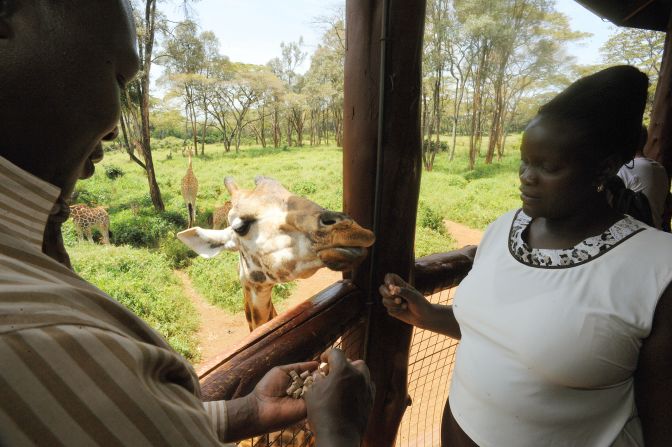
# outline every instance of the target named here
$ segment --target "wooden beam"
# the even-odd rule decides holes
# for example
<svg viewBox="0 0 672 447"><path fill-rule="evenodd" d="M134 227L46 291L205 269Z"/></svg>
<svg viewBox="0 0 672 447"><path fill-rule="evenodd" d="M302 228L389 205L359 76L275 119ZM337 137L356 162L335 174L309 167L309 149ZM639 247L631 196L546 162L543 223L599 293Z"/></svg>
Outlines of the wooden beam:
<svg viewBox="0 0 672 447"><path fill-rule="evenodd" d="M407 366L412 327L388 316L376 291L386 272L394 272L411 281L414 262L413 248L421 168L420 103L425 1L389 0L348 0L346 4L347 38L344 101L344 199L345 211L364 226L373 225L376 236L376 244L368 261L354 273L353 280L367 295L369 316L366 343L363 352L376 386L376 399L364 442L366 446L392 446L402 416L407 404ZM382 36L384 9L389 8L386 36Z"/></svg>
<svg viewBox="0 0 672 447"><path fill-rule="evenodd" d="M644 152L647 157L654 159L658 161L665 166L669 177L672 173L672 14L669 21L662 62L654 98L654 102L648 131L649 137Z"/></svg>
<svg viewBox="0 0 672 447"><path fill-rule="evenodd" d="M620 24L627 26L627 22L632 18L648 7L648 6L657 1L658 0L638 0L627 15L621 19Z"/></svg>
<svg viewBox="0 0 672 447"><path fill-rule="evenodd" d="M243 342L228 352L223 354L212 364L201 370L200 379L203 399L207 401L236 398L248 394L265 373L276 365L299 362L314 358L357 322L362 316L364 299L361 292L349 281L336 283L324 291L252 332Z"/></svg>

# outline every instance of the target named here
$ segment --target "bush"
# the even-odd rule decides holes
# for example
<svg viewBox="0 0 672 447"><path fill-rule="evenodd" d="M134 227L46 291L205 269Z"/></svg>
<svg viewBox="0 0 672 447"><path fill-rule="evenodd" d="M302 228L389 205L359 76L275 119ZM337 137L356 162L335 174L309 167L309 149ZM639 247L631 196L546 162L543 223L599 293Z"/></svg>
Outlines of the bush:
<svg viewBox="0 0 672 447"><path fill-rule="evenodd" d="M418 216L417 221L419 226L421 227L430 229L440 234L445 234L445 229L443 221L443 217L437 212L433 209L427 205L421 202L418 211Z"/></svg>
<svg viewBox="0 0 672 447"><path fill-rule="evenodd" d="M165 238L161 240L159 250L164 256L172 268L177 269L182 269L191 265L192 259L196 257L197 255L183 243L172 234L168 234Z"/></svg>
<svg viewBox="0 0 672 447"><path fill-rule="evenodd" d="M442 141L437 145L437 142L434 140L424 140L423 145L423 149L426 150L424 151L429 150L433 152L439 152L439 151L443 152L447 151L449 147L447 143Z"/></svg>
<svg viewBox="0 0 672 447"><path fill-rule="evenodd" d="M415 254L416 258L428 255L433 253L437 253L450 251L456 249L456 241L448 234L442 234L429 228L417 227L415 237Z"/></svg>
<svg viewBox="0 0 672 447"><path fill-rule="evenodd" d="M164 215L148 214L143 214L135 215L129 210L124 210L112 215L110 224L112 231L111 238L111 242L116 245L130 245L134 247L142 247L155 248L159 246L160 240L169 234L179 231L180 227L175 226L170 220L164 218Z"/></svg>
<svg viewBox="0 0 672 447"><path fill-rule="evenodd" d="M198 315L188 298L183 295L181 285L173 274L170 266L163 256L141 249L126 247L103 246L87 244L81 244L71 250L71 257L74 269L85 279L93 283L141 318L165 337L168 342L181 354L195 362L198 358L197 343Z"/></svg>
<svg viewBox="0 0 672 447"><path fill-rule="evenodd" d="M108 165L104 167L105 171L105 174L108 179L114 180L118 178L123 176L125 174L123 170L119 167L112 165Z"/></svg>

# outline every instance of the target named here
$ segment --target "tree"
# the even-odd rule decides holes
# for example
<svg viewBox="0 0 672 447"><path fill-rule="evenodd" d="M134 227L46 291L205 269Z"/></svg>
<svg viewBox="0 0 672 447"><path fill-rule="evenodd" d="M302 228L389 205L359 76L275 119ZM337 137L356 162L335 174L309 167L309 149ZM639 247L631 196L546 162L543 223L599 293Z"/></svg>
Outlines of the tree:
<svg viewBox="0 0 672 447"><path fill-rule="evenodd" d="M198 34L198 26L193 20L185 20L177 25L173 31L172 36L166 40L164 47L164 54L162 58L166 68L166 76L168 81L173 87L173 95L181 95L184 106L186 118L192 135L194 154L198 149L198 120L199 112L197 106L204 103L198 99L207 78L205 74L207 64L204 40Z"/></svg>
<svg viewBox="0 0 672 447"><path fill-rule="evenodd" d="M604 62L609 65L620 64L634 65L649 76L650 80L649 89L649 101L647 101L647 116L650 112L660 70L666 33L657 31L628 28L618 28L615 32L602 46L600 50Z"/></svg>
<svg viewBox="0 0 672 447"><path fill-rule="evenodd" d="M285 83L289 93L300 94L303 84L303 77L296 72L297 67L303 63L307 54L302 49L304 38L300 37L299 41L287 43L281 41L281 57L272 59L267 65L274 74ZM288 146L291 146L293 142L293 132L304 128L305 111L303 107L305 103L300 97L292 96L284 103L287 108L286 118L286 137ZM279 104L276 103L276 108L274 112L274 126L276 135L280 133L279 112ZM300 147L303 143L300 138L297 143Z"/></svg>
<svg viewBox="0 0 672 447"><path fill-rule="evenodd" d="M156 179L151 150L150 119L150 76L157 28L163 23L163 19L156 10L157 0L134 0L133 5L136 18L138 41L138 50L140 62L140 71L136 80L130 83L129 89L137 89L139 96L140 134L139 144L144 160L144 166L148 181L150 194L154 208L158 211L164 211L165 209L158 183Z"/></svg>
<svg viewBox="0 0 672 447"><path fill-rule="evenodd" d="M619 27L599 49L605 63L610 64L623 64L634 65L652 77L653 85L660 73L660 65L664 48L665 33L652 30L646 30L631 28L621 28Z"/></svg>

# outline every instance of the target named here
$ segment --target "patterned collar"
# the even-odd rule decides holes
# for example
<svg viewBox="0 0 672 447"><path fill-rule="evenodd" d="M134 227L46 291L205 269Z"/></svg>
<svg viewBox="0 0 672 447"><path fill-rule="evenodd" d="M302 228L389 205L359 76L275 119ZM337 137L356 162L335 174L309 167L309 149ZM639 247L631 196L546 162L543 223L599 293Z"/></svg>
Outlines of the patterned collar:
<svg viewBox="0 0 672 447"><path fill-rule="evenodd" d="M533 219L526 215L521 209L516 213L511 226L508 245L511 255L520 262L531 267L546 268L564 268L573 267L590 261L600 256L637 233L645 230L648 226L627 215L602 233L588 238L580 242L574 247L567 249L542 249L532 248L524 241L523 234Z"/></svg>
<svg viewBox="0 0 672 447"><path fill-rule="evenodd" d="M48 218L60 194L60 188L42 180L20 168L1 156L0 157L0 225L3 231L30 244L41 251L43 238Z"/></svg>

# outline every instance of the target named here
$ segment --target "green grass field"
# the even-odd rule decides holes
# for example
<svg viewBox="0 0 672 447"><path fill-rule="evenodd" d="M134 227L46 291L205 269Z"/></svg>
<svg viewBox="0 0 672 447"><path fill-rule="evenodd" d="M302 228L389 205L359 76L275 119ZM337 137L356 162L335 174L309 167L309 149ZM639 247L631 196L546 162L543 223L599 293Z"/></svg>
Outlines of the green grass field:
<svg viewBox="0 0 672 447"><path fill-rule="evenodd" d="M186 170L187 160L180 152L159 149L154 151L154 162L166 212L158 214L153 210L144 173L124 152L108 152L92 178L77 184L77 201L93 205L107 205L111 221L111 240L117 247L103 247L77 241L72 226L68 221L64 228L64 237L76 269L82 276L113 296L158 329L181 353L194 360L197 356L195 334L198 327L198 316L185 296L172 269L183 269L188 273L196 289L212 303L232 312L242 311L242 294L237 277L237 254L225 253L212 260L198 258L175 238L175 233L186 228L186 211L180 191L180 181ZM455 161L449 162L446 151L437 155L433 172L423 172L416 238L416 256L454 249L456 243L443 229L442 220L453 220L473 228L482 229L504 212L519 206L517 179L519 134L508 137L506 156L500 161L486 166L481 158L473 171L468 170L465 138L458 139ZM291 191L309 198L328 209L342 210L342 150L335 147L270 148L243 147L240 153L226 153L221 145L208 145L203 156L194 157L193 168L198 180L197 225L210 228L211 211L229 198L223 183L224 176L234 176L240 188L252 188L255 175L266 175L278 180ZM279 301L288 296L293 288L290 284L276 289L274 300Z"/></svg>

